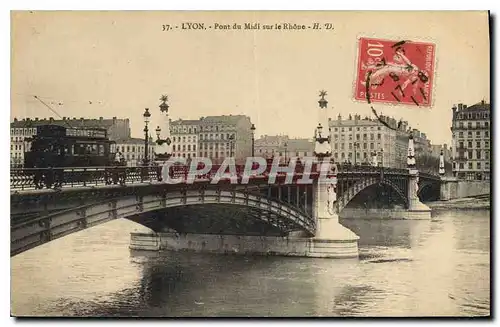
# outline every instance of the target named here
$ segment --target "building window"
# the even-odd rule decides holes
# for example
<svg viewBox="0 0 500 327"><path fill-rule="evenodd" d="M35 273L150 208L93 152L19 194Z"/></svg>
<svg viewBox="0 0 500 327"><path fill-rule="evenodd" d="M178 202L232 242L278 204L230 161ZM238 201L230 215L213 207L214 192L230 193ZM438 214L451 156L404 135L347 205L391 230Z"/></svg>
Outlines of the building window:
<svg viewBox="0 0 500 327"><path fill-rule="evenodd" d="M342 152L341 155L341 159L344 159L345 157L345 153Z"/></svg>
<svg viewBox="0 0 500 327"><path fill-rule="evenodd" d="M367 149L367 143L363 143L363 149Z"/></svg>
<svg viewBox="0 0 500 327"><path fill-rule="evenodd" d="M459 169L464 169L464 163L459 163Z"/></svg>
<svg viewBox="0 0 500 327"><path fill-rule="evenodd" d="M481 148L481 143L482 142L478 141L476 143L476 148Z"/></svg>
<svg viewBox="0 0 500 327"><path fill-rule="evenodd" d="M461 130L459 133L459 138L463 138L463 133Z"/></svg>
<svg viewBox="0 0 500 327"><path fill-rule="evenodd" d="M476 155L477 159L481 159L481 150L477 150L476 153Z"/></svg>
<svg viewBox="0 0 500 327"><path fill-rule="evenodd" d="M352 143L349 143L349 150L352 150Z"/></svg>
<svg viewBox="0 0 500 327"><path fill-rule="evenodd" d="M377 139L380 140L381 140L381 135L379 132L377 135Z"/></svg>
<svg viewBox="0 0 500 327"><path fill-rule="evenodd" d="M485 122L485 126L483 127L488 128L489 128L489 122Z"/></svg>
<svg viewBox="0 0 500 327"><path fill-rule="evenodd" d="M360 134L356 134L356 140L359 141L360 139Z"/></svg>
<svg viewBox="0 0 500 327"><path fill-rule="evenodd" d="M468 133L468 138L472 138L472 133L470 130Z"/></svg>
<svg viewBox="0 0 500 327"><path fill-rule="evenodd" d="M372 132L370 135L370 140L374 140L374 135Z"/></svg>
<svg viewBox="0 0 500 327"><path fill-rule="evenodd" d="M341 143L341 149L343 150L345 148L345 144L343 143Z"/></svg>
<svg viewBox="0 0 500 327"><path fill-rule="evenodd" d="M481 132L480 131L476 131L476 137L479 138L481 137Z"/></svg>
<svg viewBox="0 0 500 327"><path fill-rule="evenodd" d="M130 148L128 145L126 148L126 152L130 152Z"/></svg>
<svg viewBox="0 0 500 327"><path fill-rule="evenodd" d="M484 134L487 139L489 136L489 132L487 131L485 131ZM479 133L479 132L478 131L478 133Z"/></svg>
<svg viewBox="0 0 500 327"><path fill-rule="evenodd" d="M191 151L191 147L190 143L187 147L187 150L190 151Z"/></svg>
<svg viewBox="0 0 500 327"><path fill-rule="evenodd" d="M175 149L175 145L172 145L172 151L173 151L177 150Z"/></svg>
<svg viewBox="0 0 500 327"><path fill-rule="evenodd" d="M468 148L472 148L473 146L472 145L472 141L468 141Z"/></svg>
<svg viewBox="0 0 500 327"><path fill-rule="evenodd" d="M193 145L193 151L196 151L196 145ZM195 156L194 154L193 156Z"/></svg>
<svg viewBox="0 0 500 327"><path fill-rule="evenodd" d="M459 128L464 128L464 126L463 122L459 122Z"/></svg>
<svg viewBox="0 0 500 327"><path fill-rule="evenodd" d="M372 149L373 151L374 147L374 143L370 143L370 149Z"/></svg>
<svg viewBox="0 0 500 327"><path fill-rule="evenodd" d="M474 163L470 162L468 164L468 169L473 169L473 164Z"/></svg>
<svg viewBox="0 0 500 327"><path fill-rule="evenodd" d="M338 156L338 153L336 152L335 151L334 156L337 160Z"/></svg>
<svg viewBox="0 0 500 327"><path fill-rule="evenodd" d="M485 151L485 159L488 160L490 159L489 151Z"/></svg>
<svg viewBox="0 0 500 327"><path fill-rule="evenodd" d="M468 159L472 159L473 153L473 151L472 150L468 150Z"/></svg>
<svg viewBox="0 0 500 327"><path fill-rule="evenodd" d="M481 169L481 162L477 162L477 169Z"/></svg>
<svg viewBox="0 0 500 327"><path fill-rule="evenodd" d="M337 150L338 149L338 145L336 142L334 145L334 149Z"/></svg>
<svg viewBox="0 0 500 327"><path fill-rule="evenodd" d="M457 163L453 162L453 167L454 171L456 168L456 164Z"/></svg>
<svg viewBox="0 0 500 327"><path fill-rule="evenodd" d="M338 128L334 128L334 131L337 132L338 130Z"/></svg>
<svg viewBox="0 0 500 327"><path fill-rule="evenodd" d="M467 126L469 130L470 129L472 128L472 122L468 122Z"/></svg>

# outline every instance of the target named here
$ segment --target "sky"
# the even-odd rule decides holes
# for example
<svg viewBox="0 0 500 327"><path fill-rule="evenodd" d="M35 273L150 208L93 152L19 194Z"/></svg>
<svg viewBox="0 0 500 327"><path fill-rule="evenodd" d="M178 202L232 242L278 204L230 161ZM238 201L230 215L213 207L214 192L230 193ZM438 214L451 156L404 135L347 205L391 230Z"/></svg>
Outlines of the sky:
<svg viewBox="0 0 500 327"><path fill-rule="evenodd" d="M170 118L197 119L203 115L244 114L249 116L256 127L256 136L284 134L294 137L312 137L317 121L319 90L328 91L328 116L333 117L357 113L363 116L372 114L367 103L353 101L353 87L356 76L357 54L357 38L363 36L399 40L416 40L436 43L435 76L432 107L427 108L411 106L375 104L378 113L408 120L410 126L424 131L434 144L451 143L451 106L458 103L474 104L484 99L489 103L490 85L489 29L487 12L192 12L26 12L11 13L11 118L58 117L32 96L36 95L46 101L60 116L93 118L104 117L130 118L133 137L140 137L144 126L142 115L145 107L150 108L153 127L159 123L159 99L162 94L169 95ZM311 24L332 24L333 30L280 31L250 30L181 30L163 31L163 25L180 26L184 23L227 24L259 23L264 24L286 23Z"/></svg>

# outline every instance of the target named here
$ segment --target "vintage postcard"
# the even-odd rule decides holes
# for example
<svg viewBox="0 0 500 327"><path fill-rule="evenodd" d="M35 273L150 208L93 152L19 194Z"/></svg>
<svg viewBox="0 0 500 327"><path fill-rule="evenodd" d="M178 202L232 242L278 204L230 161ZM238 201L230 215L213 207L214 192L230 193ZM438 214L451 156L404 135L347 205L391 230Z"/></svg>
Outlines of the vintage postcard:
<svg viewBox="0 0 500 327"><path fill-rule="evenodd" d="M492 131L490 85L490 17L488 11L231 11L26 11L11 11L10 211L11 315L16 318L33 317L491 317L490 213Z"/></svg>

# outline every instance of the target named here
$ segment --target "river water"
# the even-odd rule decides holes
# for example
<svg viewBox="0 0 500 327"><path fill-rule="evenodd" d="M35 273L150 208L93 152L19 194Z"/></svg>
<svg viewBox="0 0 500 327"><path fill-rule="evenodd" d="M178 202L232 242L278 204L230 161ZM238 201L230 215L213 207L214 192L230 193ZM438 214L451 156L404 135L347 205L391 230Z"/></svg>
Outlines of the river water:
<svg viewBox="0 0 500 327"><path fill-rule="evenodd" d="M340 221L360 236L360 259L337 260L305 258L242 256L167 252L159 253L130 252L128 248L130 231L144 231L143 227L126 220L113 221L54 241L11 258L12 285L11 312L15 315L86 316L339 316L482 316L490 314L490 222L488 210L463 211L444 210L434 213L432 221L376 220L346 220Z"/></svg>

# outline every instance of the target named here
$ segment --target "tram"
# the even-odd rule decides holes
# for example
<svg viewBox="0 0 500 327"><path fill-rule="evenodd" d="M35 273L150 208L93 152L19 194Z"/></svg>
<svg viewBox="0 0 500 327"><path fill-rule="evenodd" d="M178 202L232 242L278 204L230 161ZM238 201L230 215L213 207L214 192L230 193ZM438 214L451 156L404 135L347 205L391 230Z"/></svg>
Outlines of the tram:
<svg viewBox="0 0 500 327"><path fill-rule="evenodd" d="M41 125L37 127L37 133L31 138L25 139L24 168L31 168L64 167L100 167L112 165L116 165L115 160L114 148L116 147L114 142L109 140L106 129L86 128L73 128L56 125Z"/></svg>

